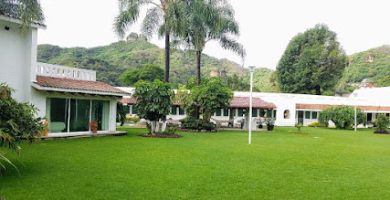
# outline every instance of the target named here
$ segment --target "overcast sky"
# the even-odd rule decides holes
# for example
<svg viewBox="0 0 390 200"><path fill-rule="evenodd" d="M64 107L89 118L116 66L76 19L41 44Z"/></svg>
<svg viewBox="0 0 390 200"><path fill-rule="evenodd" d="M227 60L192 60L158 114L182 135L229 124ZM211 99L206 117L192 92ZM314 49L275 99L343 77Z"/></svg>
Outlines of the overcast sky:
<svg viewBox="0 0 390 200"><path fill-rule="evenodd" d="M244 66L253 65L259 67L275 68L289 41L297 33L302 32L318 23L325 23L338 34L338 39L345 51L349 54L390 43L390 1L381 0L275 0L231 0L236 15L236 19L239 23L241 34L238 39L246 47L247 55ZM47 30L39 30L38 44L53 44L65 47L90 47L106 45L119 40L114 33L112 27L113 19L118 14L117 0L41 0L46 19ZM226 58L241 63L241 59L232 53L221 49L217 43L209 43L206 47L205 53L220 58ZM152 42L162 47L164 41L153 37ZM139 32L139 24L132 27L129 32Z"/></svg>

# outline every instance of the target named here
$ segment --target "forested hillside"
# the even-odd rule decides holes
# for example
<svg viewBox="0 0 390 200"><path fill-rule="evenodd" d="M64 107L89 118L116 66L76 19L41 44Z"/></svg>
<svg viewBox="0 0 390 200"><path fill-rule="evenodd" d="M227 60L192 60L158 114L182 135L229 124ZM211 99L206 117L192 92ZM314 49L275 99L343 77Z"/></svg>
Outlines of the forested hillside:
<svg viewBox="0 0 390 200"><path fill-rule="evenodd" d="M38 50L38 61L47 63L64 65L74 67L96 70L98 80L118 86L123 84L117 79L126 69L130 68L141 67L146 64L155 64L163 67L163 49L142 39L137 40L121 41L105 46L90 48L62 48L58 46L48 45L39 45ZM171 83L185 83L189 78L195 74L195 57L192 52L179 50L172 50L171 61ZM228 76L235 74L239 76L247 72L238 64L226 59L219 59L205 55L202 58L202 72L204 76L208 76L211 70L216 70L222 72L226 72Z"/></svg>
<svg viewBox="0 0 390 200"><path fill-rule="evenodd" d="M345 70L342 78L339 83L338 90L350 90L357 86L362 80L367 79L372 82L377 86L381 87L386 86L390 86L390 46L385 45L380 47L371 49L351 55L349 59L350 64Z"/></svg>
<svg viewBox="0 0 390 200"><path fill-rule="evenodd" d="M90 48L62 48L58 46L50 45L38 45L38 61L49 63L96 70L98 80L118 86L124 85L118 79L123 72L129 68L141 67L145 64L156 64L163 68L163 50L155 45L148 42L144 39L137 39L139 40L121 41L105 46ZM349 92L355 88L363 79L367 79L373 82L378 86L390 86L390 46L383 46L354 54L349 57L350 61L350 65L345 69L343 76L340 80L336 89L339 92ZM195 56L191 52L179 50L173 50L171 60L172 69L171 72L171 82L175 84L179 83L184 84L189 78L195 74ZM222 72L226 72L227 76L236 75L241 78L235 81L249 82L249 73L238 64L226 59L218 59L204 54L202 62L203 62L202 70L203 76L209 76L211 70ZM271 92L279 92L275 74L273 70L266 68L258 68L254 74L254 91Z"/></svg>

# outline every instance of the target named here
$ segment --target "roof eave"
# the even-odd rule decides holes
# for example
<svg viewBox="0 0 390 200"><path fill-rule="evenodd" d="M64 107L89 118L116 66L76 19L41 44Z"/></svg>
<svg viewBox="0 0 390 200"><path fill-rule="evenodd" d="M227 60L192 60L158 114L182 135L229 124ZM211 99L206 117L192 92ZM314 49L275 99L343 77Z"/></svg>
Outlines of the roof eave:
<svg viewBox="0 0 390 200"><path fill-rule="evenodd" d="M76 93L80 93L94 95L110 96L121 97L128 95L127 93L118 93L110 92L92 91L85 90L69 89L57 88L40 86L39 84L33 83L32 82L32 87L38 90L43 91L61 92Z"/></svg>
<svg viewBox="0 0 390 200"><path fill-rule="evenodd" d="M22 21L21 20L10 17L3 15L0 14L0 20L2 20L15 23L18 24L22 24ZM47 28L46 25L37 23L32 23L30 26L34 28L45 29Z"/></svg>

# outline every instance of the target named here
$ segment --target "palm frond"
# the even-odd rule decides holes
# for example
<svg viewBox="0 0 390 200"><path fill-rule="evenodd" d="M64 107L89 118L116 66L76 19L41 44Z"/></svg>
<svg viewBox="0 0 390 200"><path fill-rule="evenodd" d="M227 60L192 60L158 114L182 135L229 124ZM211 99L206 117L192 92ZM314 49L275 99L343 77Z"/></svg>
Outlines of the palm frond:
<svg viewBox="0 0 390 200"><path fill-rule="evenodd" d="M161 18L163 17L163 13L162 13L161 9L157 8L158 7L154 7L152 8L147 10L147 12L142 24L142 31L147 37L151 37L153 33L154 33L159 26L161 22Z"/></svg>

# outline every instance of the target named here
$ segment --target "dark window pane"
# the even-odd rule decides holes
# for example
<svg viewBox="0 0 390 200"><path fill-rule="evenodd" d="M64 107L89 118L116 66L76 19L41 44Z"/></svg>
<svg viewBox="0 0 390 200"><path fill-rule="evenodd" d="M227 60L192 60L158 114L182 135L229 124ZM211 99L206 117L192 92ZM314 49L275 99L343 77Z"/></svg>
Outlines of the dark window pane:
<svg viewBox="0 0 390 200"><path fill-rule="evenodd" d="M267 118L271 118L272 116L272 110L267 110L266 118L267 116Z"/></svg>
<svg viewBox="0 0 390 200"><path fill-rule="evenodd" d="M172 106L171 111L171 115L177 115L177 107L176 106Z"/></svg>
<svg viewBox="0 0 390 200"><path fill-rule="evenodd" d="M265 117L266 112L265 111L264 109L260 109L260 117Z"/></svg>
<svg viewBox="0 0 390 200"><path fill-rule="evenodd" d="M312 119L317 119L318 117L318 113L316 112L312 112Z"/></svg>
<svg viewBox="0 0 390 200"><path fill-rule="evenodd" d="M277 114L276 110L273 110L273 118L276 118L276 112Z"/></svg>
<svg viewBox="0 0 390 200"><path fill-rule="evenodd" d="M67 128L68 122L67 124L68 118L68 108L69 104L67 99L51 98L49 99L48 100L47 109L49 124L49 132L55 133L56 132L67 132Z"/></svg>
<svg viewBox="0 0 390 200"><path fill-rule="evenodd" d="M244 113L243 110L244 109L239 108L238 111L238 116L241 117L242 117Z"/></svg>
<svg viewBox="0 0 390 200"><path fill-rule="evenodd" d="M185 110L181 107L179 107L179 115L184 115L185 114Z"/></svg>
<svg viewBox="0 0 390 200"><path fill-rule="evenodd" d="M310 119L310 111L305 111L305 119Z"/></svg>
<svg viewBox="0 0 390 200"><path fill-rule="evenodd" d="M217 115L215 116L221 116L222 114L221 109L218 109L215 114Z"/></svg>
<svg viewBox="0 0 390 200"><path fill-rule="evenodd" d="M252 117L257 117L258 115L258 109L252 109Z"/></svg>
<svg viewBox="0 0 390 200"><path fill-rule="evenodd" d="M82 100L72 99L71 102L70 126L70 131L72 132L76 132L89 131L90 113L90 100Z"/></svg>
<svg viewBox="0 0 390 200"><path fill-rule="evenodd" d="M223 115L225 116L229 116L229 109L227 108L223 110Z"/></svg>

